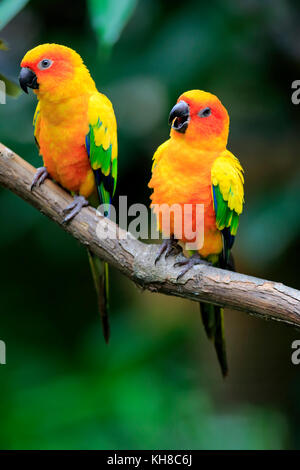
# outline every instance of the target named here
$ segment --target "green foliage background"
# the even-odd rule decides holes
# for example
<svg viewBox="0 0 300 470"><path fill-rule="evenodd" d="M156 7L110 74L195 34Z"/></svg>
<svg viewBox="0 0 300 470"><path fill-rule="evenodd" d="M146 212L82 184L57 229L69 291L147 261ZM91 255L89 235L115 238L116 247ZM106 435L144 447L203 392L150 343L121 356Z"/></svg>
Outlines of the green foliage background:
<svg viewBox="0 0 300 470"><path fill-rule="evenodd" d="M291 342L300 337L298 332L276 324L263 322L238 312L226 311L226 324L230 374L225 382L221 378L213 350L201 329L197 304L140 291L119 273L111 270L112 338L109 347L104 346L85 250L78 243L36 211L8 191L0 190L0 240L1 260L0 283L0 338L7 343L7 364L0 367L0 448L8 449L275 449L300 447L299 418L300 369L291 364ZM263 2L256 0L222 2L145 0L135 1L94 0L73 2L45 1L0 0L0 36L10 48L0 52L0 73L17 82L20 61L27 50L40 43L55 42L70 46L81 54L101 90L113 100L118 121L120 170L117 196L127 194L130 202L148 203L152 152L168 135L167 116L179 94L188 89L199 88L213 92L221 98L231 117L230 149L240 158L246 172L246 204L234 250L238 268L242 272L280 281L300 289L299 271L300 189L299 139L300 109L291 102L291 82L300 77L299 8L296 1ZM8 98L6 105L0 105L0 140L36 166L41 164L31 135L35 97L22 95L18 99Z"/></svg>

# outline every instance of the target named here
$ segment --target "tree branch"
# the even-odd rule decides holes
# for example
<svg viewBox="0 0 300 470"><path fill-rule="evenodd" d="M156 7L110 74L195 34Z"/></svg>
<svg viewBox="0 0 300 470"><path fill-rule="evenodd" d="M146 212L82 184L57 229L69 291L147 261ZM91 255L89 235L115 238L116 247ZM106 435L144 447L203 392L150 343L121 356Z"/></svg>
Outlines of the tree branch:
<svg viewBox="0 0 300 470"><path fill-rule="evenodd" d="M162 259L155 267L154 261L158 250L157 245L141 243L130 234L121 229L113 222L100 216L92 207L84 208L78 216L69 224L62 224L63 216L62 211L71 201L71 196L54 182L48 180L39 188L30 191L30 185L36 169L0 143L0 185L11 190L58 224L98 256L115 267L138 285L148 290L181 297L196 301L203 301L239 310L265 319L280 321L300 328L300 292L282 284L202 265L196 266L177 282L178 270L173 267L174 261L171 256L166 261ZM99 237L100 232L107 233L108 237ZM117 233L119 237L108 236Z"/></svg>

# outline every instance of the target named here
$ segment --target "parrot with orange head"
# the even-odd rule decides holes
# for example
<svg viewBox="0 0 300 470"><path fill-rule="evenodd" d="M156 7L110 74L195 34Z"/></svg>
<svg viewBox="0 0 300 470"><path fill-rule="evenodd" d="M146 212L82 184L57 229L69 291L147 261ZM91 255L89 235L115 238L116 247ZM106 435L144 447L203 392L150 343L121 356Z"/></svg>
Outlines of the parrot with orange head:
<svg viewBox="0 0 300 470"><path fill-rule="evenodd" d="M192 90L182 94L170 112L169 121L171 125L170 138L158 148L153 157L152 177L148 185L153 191L151 195L152 206L157 218L159 228L165 237L158 254L156 262L164 255L169 256L178 245L184 250L190 240L185 237L185 231L182 225L190 223L190 227L198 227L195 220L197 203L203 205L203 243L200 249L184 251L187 256L183 261L176 262L174 266L184 266L177 279L183 277L194 265L208 262L217 267L233 270L234 266L231 251L239 224L239 217L243 210L244 198L244 186L243 170L237 158L226 148L229 130L229 117L226 109L215 95L199 90ZM201 302L200 310L206 333L214 343L223 376L227 376L228 368L225 345L223 311L219 306ZM160 207L180 205L184 214L185 206L192 207L190 212L176 223L173 213L169 225L170 233L164 233Z"/></svg>
<svg viewBox="0 0 300 470"><path fill-rule="evenodd" d="M42 44L27 52L21 62L21 69L19 80L21 88L27 93L27 88L32 88L37 97L38 101L33 121L35 139L44 163L37 171L32 183L31 189L42 184L48 176L57 182L74 196L74 200L64 211L64 223L68 223L91 201L96 205L110 203L116 189L117 173L117 126L113 107L108 98L97 90L95 83L79 54L67 47L56 44ZM101 261L88 251L93 278L98 296L98 305L101 316L103 331L106 343L109 339L108 300L108 264Z"/></svg>

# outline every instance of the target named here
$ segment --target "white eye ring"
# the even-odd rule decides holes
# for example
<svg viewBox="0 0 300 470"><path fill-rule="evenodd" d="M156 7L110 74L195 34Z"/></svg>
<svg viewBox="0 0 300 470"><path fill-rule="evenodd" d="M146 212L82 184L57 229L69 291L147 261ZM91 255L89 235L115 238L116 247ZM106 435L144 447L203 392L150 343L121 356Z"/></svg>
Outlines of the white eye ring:
<svg viewBox="0 0 300 470"><path fill-rule="evenodd" d="M54 62L50 59L45 58L43 59L38 63L38 67L40 70L44 70L50 68L53 63Z"/></svg>
<svg viewBox="0 0 300 470"><path fill-rule="evenodd" d="M203 109L199 111L198 115L203 118L204 117L209 117L211 114L211 108L207 107L203 108Z"/></svg>

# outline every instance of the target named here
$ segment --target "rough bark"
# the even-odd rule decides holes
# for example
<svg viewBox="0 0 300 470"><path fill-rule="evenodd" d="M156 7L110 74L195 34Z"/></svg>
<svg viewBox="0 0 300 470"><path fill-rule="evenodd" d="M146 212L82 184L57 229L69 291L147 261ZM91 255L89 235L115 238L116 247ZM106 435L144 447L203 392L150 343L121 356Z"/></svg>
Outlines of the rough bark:
<svg viewBox="0 0 300 470"><path fill-rule="evenodd" d="M62 211L71 201L71 196L54 182L48 180L39 188L30 191L30 185L35 172L33 167L5 146L0 143L0 185L12 191L54 221L97 255L115 267L138 285L153 292L157 292L181 297L196 301L203 301L239 310L265 319L280 321L300 328L300 292L283 284L227 271L204 265L196 266L177 282L178 269L173 267L174 261L171 257L166 260L162 259L155 265L154 261L157 254L158 245L146 244L136 239L129 233L121 229L113 222L103 217L91 207L84 208L78 216L69 224L62 224L63 216ZM103 237L104 232L107 236Z"/></svg>

